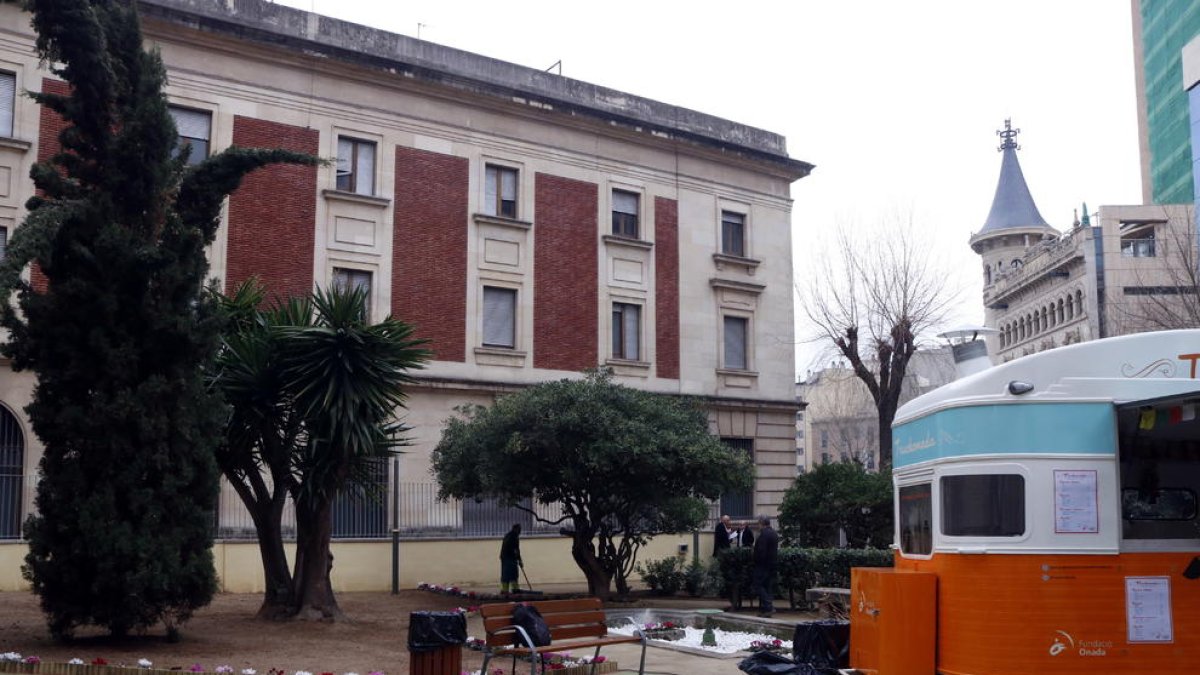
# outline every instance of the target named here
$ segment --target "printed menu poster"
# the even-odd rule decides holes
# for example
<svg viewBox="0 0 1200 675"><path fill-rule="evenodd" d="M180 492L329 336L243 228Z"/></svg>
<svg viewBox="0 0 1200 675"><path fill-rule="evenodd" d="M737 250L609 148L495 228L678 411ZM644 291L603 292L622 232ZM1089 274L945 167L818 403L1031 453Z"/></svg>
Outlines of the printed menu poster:
<svg viewBox="0 0 1200 675"><path fill-rule="evenodd" d="M1098 533L1098 493L1097 472L1093 470L1055 470L1055 533Z"/></svg>
<svg viewBox="0 0 1200 675"><path fill-rule="evenodd" d="M1170 587L1169 577L1126 577L1127 627L1127 637L1129 643L1168 643L1173 642L1173 632Z"/></svg>

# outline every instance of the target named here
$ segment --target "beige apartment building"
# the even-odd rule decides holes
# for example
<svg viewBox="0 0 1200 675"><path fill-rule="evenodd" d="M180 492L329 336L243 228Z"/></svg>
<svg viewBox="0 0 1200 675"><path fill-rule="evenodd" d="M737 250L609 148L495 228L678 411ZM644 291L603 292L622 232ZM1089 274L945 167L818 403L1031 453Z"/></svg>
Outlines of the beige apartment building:
<svg viewBox="0 0 1200 675"><path fill-rule="evenodd" d="M1196 234L1193 205L1149 205L1103 206L1093 215L1085 212L1062 233L1047 223L1034 203L1016 156L1015 130L1007 124L1003 137L1001 171L993 203L984 227L971 236L970 243L983 262L985 323L1000 332L989 340L989 352L999 362L1077 342L1124 334L1195 325L1196 277Z"/></svg>
<svg viewBox="0 0 1200 675"><path fill-rule="evenodd" d="M729 495L718 508L743 516L774 512L795 475L791 185L813 167L789 156L783 136L569 78L259 0L141 0L144 31L169 68L168 94L181 135L198 152L232 145L288 148L336 160L323 167L275 166L255 173L229 200L211 257L212 273L227 289L255 275L279 296L307 293L316 286L347 282L369 288L373 316L397 315L430 339L436 356L411 392L406 421L414 427L412 448L376 472L388 495L384 502L343 498L336 514L335 584L342 589L377 589L389 586L392 530L401 535L401 584L494 582L495 537L523 518L535 535L526 544L541 584L580 579L566 541L524 514L489 504L437 502L428 460L445 420L463 403L487 404L506 393L545 380L576 377L586 368L609 367L623 384L703 402L714 434L753 458L758 476L752 494ZM12 5L2 5L0 23L0 235L20 224L31 187L29 166L53 154L62 122L18 92L65 89L37 62L28 18ZM20 521L30 512L40 449L23 413L34 377L0 368L0 589L20 587ZM250 591L262 582L252 528L235 495L227 489L220 502L217 559L224 589ZM658 539L646 554L651 557L693 540L689 534Z"/></svg>

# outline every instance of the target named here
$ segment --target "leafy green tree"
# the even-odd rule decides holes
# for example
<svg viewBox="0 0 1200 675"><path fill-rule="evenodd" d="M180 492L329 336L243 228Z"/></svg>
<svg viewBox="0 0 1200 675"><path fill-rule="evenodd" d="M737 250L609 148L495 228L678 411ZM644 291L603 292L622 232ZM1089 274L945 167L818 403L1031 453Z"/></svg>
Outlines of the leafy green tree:
<svg viewBox="0 0 1200 675"><path fill-rule="evenodd" d="M390 317L373 324L367 322L368 298L364 289L320 289L309 298L291 299L262 310L263 290L254 282L247 282L222 301L229 322L213 381L232 407L217 454L218 464L247 507L256 526L267 588L259 615L265 618L339 619L342 615L330 584L333 499L338 492L365 483L361 480L371 460L388 456L405 443L403 433L409 428L394 417L405 404L405 386L413 382L410 371L421 368L430 355L413 336L413 326ZM288 495L295 501L298 547L293 570L289 571L284 553L281 521Z"/></svg>
<svg viewBox="0 0 1200 675"><path fill-rule="evenodd" d="M869 546L881 547L890 544L893 536L893 493L890 472L869 472L856 462L821 463L810 471L797 477L794 484L785 494L780 510L779 522L782 536L790 545L810 547L830 546L837 544L839 531L844 531L849 545L854 548Z"/></svg>
<svg viewBox="0 0 1200 675"><path fill-rule="evenodd" d="M312 158L277 151L229 150L188 169L185 155L177 156L178 136L164 96L165 72L158 52L144 50L135 3L127 0L29 0L39 57L70 86L70 95L29 94L39 103L62 116L67 124L59 138L62 151L30 172L42 195L28 201L29 214L14 234L0 276L0 322L10 333L3 350L17 370L33 370L37 381L27 414L44 447L34 515L25 523L29 549L23 569L56 637L68 637L78 625L95 624L117 635L165 622L170 635L215 593L210 530L219 479L213 456L224 412L220 398L204 386L203 372L215 354L218 325L201 291L208 269L204 251L218 228L221 203L247 172L274 161L315 162ZM46 287L37 289L21 276L31 263L46 277Z"/></svg>
<svg viewBox="0 0 1200 675"><path fill-rule="evenodd" d="M614 579L620 595L628 594L627 578L635 566L638 549L654 534L691 530L702 522L708 510L705 501L718 498L721 493L750 489L753 474L749 458L730 451L708 433L705 413L690 401L641 391L615 384L607 374L591 373L584 378L543 383L504 397L488 408L470 406L459 409L465 417L448 419L441 440L431 456L441 499L495 498L527 511L544 524L567 524L563 532L572 536L572 555L588 582L589 594L609 598ZM551 522L521 503L526 498L561 506L563 517Z"/></svg>

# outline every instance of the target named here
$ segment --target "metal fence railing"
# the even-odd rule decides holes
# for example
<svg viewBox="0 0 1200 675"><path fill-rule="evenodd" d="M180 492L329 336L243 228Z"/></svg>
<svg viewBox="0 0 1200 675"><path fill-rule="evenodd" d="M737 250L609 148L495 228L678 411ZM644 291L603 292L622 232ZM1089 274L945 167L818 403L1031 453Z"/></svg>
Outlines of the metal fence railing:
<svg viewBox="0 0 1200 675"><path fill-rule="evenodd" d="M374 540L391 539L393 526L402 539L440 538L490 538L502 536L516 523L522 524L523 533L531 535L553 535L571 523L551 524L563 515L559 504L544 505L526 501L538 518L522 509L502 505L493 500L437 500L437 483L430 481L401 481L397 492L391 489L395 484L392 466L384 465L374 474L372 490L350 490L336 498L333 510L333 535L335 539ZM37 476L0 474L0 541L21 540L21 522L32 512ZM254 541L257 535L252 518L237 494L229 484L223 482L213 519L214 538L224 541ZM296 529L294 509L290 499L284 508L282 528L285 539L294 540ZM710 531L722 510L719 501L710 504L708 521L702 526Z"/></svg>

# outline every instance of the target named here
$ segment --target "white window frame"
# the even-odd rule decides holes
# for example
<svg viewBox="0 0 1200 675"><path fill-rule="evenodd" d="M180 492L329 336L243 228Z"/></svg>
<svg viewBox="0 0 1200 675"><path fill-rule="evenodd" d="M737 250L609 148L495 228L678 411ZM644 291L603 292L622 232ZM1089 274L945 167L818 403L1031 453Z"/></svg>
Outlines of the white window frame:
<svg viewBox="0 0 1200 675"><path fill-rule="evenodd" d="M521 168L511 165L485 160L484 165L484 192L482 214L500 218L520 219L522 202L521 195ZM512 175L512 196L513 207L511 215L502 213L504 199L504 175Z"/></svg>
<svg viewBox="0 0 1200 675"><path fill-rule="evenodd" d="M754 324L754 317L747 313L724 311L721 313L720 332L720 361L722 370L737 372L754 372ZM741 320L745 328L743 339L743 364L739 366L731 365L728 358L730 345L727 344L727 324L729 320Z"/></svg>
<svg viewBox="0 0 1200 675"><path fill-rule="evenodd" d="M339 274L346 273L353 282L353 275L368 275L366 315L363 320L370 324L374 315L374 297L377 290L376 285L376 270L368 267L362 267L343 261L332 261L329 278L331 287L339 285Z"/></svg>
<svg viewBox="0 0 1200 675"><path fill-rule="evenodd" d="M516 350L520 342L520 289L513 286L496 283L490 280L484 280L480 292L479 326L480 344L483 348L490 349ZM510 345L495 341L489 342L488 319L489 315L487 299L490 290L506 294L511 298L511 312L509 317Z"/></svg>
<svg viewBox="0 0 1200 675"><path fill-rule="evenodd" d="M169 104L168 108L176 125L179 137L179 145L176 151L176 156L182 152L184 146L190 144L192 148L186 165L193 166L205 160L211 155L213 131L213 115L211 111L182 105ZM181 124L181 114L203 117L206 124L206 137L202 138L186 132L192 131L185 124ZM202 141L204 145L198 145L195 141Z"/></svg>
<svg viewBox="0 0 1200 675"><path fill-rule="evenodd" d="M610 188L609 218L610 232L613 236L637 240L645 239L645 196L641 190L636 189L625 186L614 186ZM622 224L619 232L616 219L618 213L629 215L628 211L617 211L618 194L632 196L635 201L636 211L632 214L633 234L628 234L626 223Z"/></svg>
<svg viewBox="0 0 1200 675"><path fill-rule="evenodd" d="M376 185L380 162L380 143L376 140L356 135L339 133L336 140L335 187L338 191L365 196L377 196ZM370 176L365 176L364 158L360 154L360 149L371 147L371 154L369 168ZM343 156L345 150L349 150L349 156ZM343 176L347 180L343 184Z"/></svg>
<svg viewBox="0 0 1200 675"><path fill-rule="evenodd" d="M14 137L15 133L16 107L18 86L17 73L9 70L0 70L0 136L8 138ZM11 85L9 79L11 77Z"/></svg>
<svg viewBox="0 0 1200 675"><path fill-rule="evenodd" d="M625 299L613 300L611 304L610 345L611 358L619 360L634 361L646 361L643 338L645 313L643 304L629 301ZM633 310L636 316L636 325L633 343L635 354L631 355L626 348L629 344L627 331L628 313L629 309ZM620 325L617 319L618 306L621 307ZM620 343L620 352L617 351L618 339Z"/></svg>

